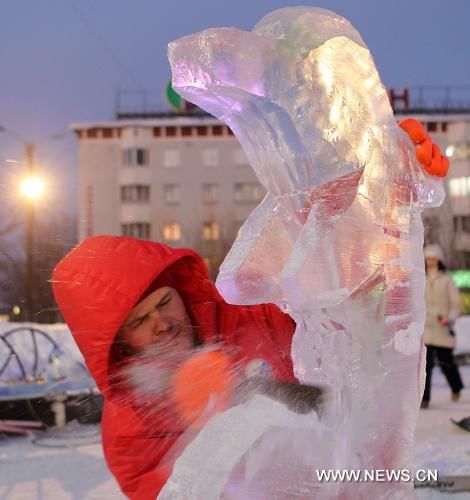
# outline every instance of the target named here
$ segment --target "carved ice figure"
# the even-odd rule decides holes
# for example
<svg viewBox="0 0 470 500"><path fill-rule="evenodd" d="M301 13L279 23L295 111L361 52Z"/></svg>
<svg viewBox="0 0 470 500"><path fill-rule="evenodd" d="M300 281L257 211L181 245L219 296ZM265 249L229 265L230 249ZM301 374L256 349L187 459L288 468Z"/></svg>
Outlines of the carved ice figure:
<svg viewBox="0 0 470 500"><path fill-rule="evenodd" d="M310 437L295 445L303 467L311 471L301 494L286 483L300 480L284 473L285 486L278 496L252 496L258 498L354 498L413 495L412 483L320 484L312 480L314 468L407 469L423 382L424 281L422 208L441 204L444 194L442 183L426 174L417 161L412 143L398 126L371 56L361 36L345 18L320 8L296 7L277 10L264 17L250 33L233 28L210 29L175 41L168 46L174 87L182 96L227 123L238 138L255 173L268 192L262 203L248 217L220 270L217 286L227 301L239 304L274 303L291 315L297 324L292 351L296 375L301 382L327 385L332 396L322 420L310 415ZM195 484L207 481L211 474L200 462L191 477L188 466L209 444L225 456L241 441L230 435L234 421L259 421L278 410L266 407L251 414L248 407L237 407L213 418L179 460L162 498L190 497L201 490L207 498L218 498L217 487L198 490ZM257 436L282 428L297 442L306 417L281 415L277 424L269 422ZM259 440L257 452L249 459L252 478L263 465L262 449L273 473L275 464L273 448ZM255 400L250 407L265 404ZM239 498L250 498L246 491Z"/></svg>

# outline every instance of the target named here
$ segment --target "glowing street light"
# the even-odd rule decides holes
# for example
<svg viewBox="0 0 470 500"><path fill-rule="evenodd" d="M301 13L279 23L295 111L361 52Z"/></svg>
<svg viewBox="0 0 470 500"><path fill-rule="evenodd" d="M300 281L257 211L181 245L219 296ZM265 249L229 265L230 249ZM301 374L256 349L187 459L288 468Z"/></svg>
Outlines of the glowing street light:
<svg viewBox="0 0 470 500"><path fill-rule="evenodd" d="M31 175L23 179L20 186L20 191L22 196L30 200L37 200L42 197L45 191L45 182L39 177L35 175Z"/></svg>
<svg viewBox="0 0 470 500"><path fill-rule="evenodd" d="M35 286L34 271L34 240L36 213L36 201L40 199L44 194L46 189L46 185L44 181L36 172L36 167L34 159L35 147L35 143L27 140L15 132L7 128L0 125L0 131L8 134L23 143L26 157L25 167L27 174L20 184L19 189L21 195L29 202L25 204L26 225L25 229L26 241L26 269L24 286L26 319L32 322L35 308L34 305L34 295L33 291ZM58 139L62 138L64 134L55 134L49 138ZM18 309L18 315L22 310Z"/></svg>

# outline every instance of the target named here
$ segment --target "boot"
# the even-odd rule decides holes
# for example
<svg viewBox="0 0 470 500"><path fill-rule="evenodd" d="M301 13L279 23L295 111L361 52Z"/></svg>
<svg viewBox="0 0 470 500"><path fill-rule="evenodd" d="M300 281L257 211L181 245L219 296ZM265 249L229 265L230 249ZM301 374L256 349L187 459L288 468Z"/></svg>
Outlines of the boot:
<svg viewBox="0 0 470 500"><path fill-rule="evenodd" d="M453 392L451 395L451 401L453 402L457 402L460 398L460 392Z"/></svg>

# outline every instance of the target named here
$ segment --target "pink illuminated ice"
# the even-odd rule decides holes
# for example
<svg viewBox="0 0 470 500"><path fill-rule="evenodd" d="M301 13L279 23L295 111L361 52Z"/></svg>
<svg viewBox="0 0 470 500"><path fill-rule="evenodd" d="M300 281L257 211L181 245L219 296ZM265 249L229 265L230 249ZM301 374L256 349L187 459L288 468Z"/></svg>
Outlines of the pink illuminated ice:
<svg viewBox="0 0 470 500"><path fill-rule="evenodd" d="M323 417L294 415L266 398L259 398L215 416L181 456L161 497L166 498L378 498L413 498L413 483L319 483L311 479L318 468L407 469L423 383L424 275L422 209L441 204L444 193L441 182L427 175L416 161L413 145L397 124L371 55L359 33L343 17L321 8L291 7L268 13L249 33L235 28L211 29L176 40L168 46L174 87L183 97L227 123L237 136L255 173L269 194L248 217L220 270L217 286L228 302L242 304L272 302L291 314L297 324L292 350L296 374L301 382L329 386L331 397ZM254 432L242 440L240 423ZM212 469L201 458L210 449Z"/></svg>

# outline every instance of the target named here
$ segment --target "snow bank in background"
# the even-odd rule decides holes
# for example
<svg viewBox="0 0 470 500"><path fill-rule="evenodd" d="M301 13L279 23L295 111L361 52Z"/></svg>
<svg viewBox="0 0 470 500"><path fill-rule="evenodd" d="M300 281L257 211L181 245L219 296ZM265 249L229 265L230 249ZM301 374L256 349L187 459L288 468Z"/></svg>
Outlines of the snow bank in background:
<svg viewBox="0 0 470 500"><path fill-rule="evenodd" d="M33 373L34 357L34 343L30 330L31 328L44 332L58 345L63 357L68 363L84 365L84 361L81 353L75 343L68 327L63 323L53 324L19 323L0 322L0 337L13 330L18 330L14 333L7 336L8 342L12 345L21 361L25 367L26 372L29 374ZM36 373L40 373L48 367L51 355L53 353L54 347L52 343L40 334L35 334L38 347L38 363ZM21 372L15 359L11 359L5 370L1 375L1 380L17 379L21 377ZM11 356L11 352L5 344L0 341L0 369L7 357Z"/></svg>
<svg viewBox="0 0 470 500"><path fill-rule="evenodd" d="M458 318L455 324L456 342L455 354L470 353L470 315L462 316L463 317Z"/></svg>

